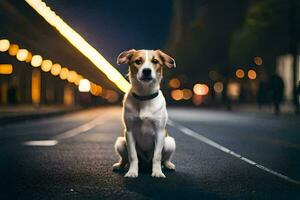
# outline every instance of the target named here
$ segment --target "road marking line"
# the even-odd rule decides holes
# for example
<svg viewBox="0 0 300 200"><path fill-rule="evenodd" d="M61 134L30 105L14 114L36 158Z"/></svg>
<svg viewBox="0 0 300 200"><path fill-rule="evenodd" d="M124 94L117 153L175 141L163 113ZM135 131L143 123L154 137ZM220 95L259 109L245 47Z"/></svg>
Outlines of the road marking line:
<svg viewBox="0 0 300 200"><path fill-rule="evenodd" d="M28 141L24 142L24 145L29 146L53 146L57 144L59 142L56 140L38 140L36 141Z"/></svg>
<svg viewBox="0 0 300 200"><path fill-rule="evenodd" d="M84 124L70 130L64 132L55 136L48 140L47 140L27 141L23 143L24 145L31 146L54 146L59 143L60 140L64 140L78 135L82 133L86 132L92 129L97 126L102 124L109 120L111 118L103 118L102 114L101 116L98 117Z"/></svg>
<svg viewBox="0 0 300 200"><path fill-rule="evenodd" d="M300 184L300 181L293 179L287 176L268 168L261 165L239 154L234 152L227 148L217 143L198 133L194 131L171 120L169 120L168 123L169 125L174 127L176 128L186 135L187 135L203 142L226 153L227 153L237 158L264 171L274 175L287 181L292 182L290 183Z"/></svg>
<svg viewBox="0 0 300 200"><path fill-rule="evenodd" d="M88 131L92 129L96 126L104 123L107 120L103 120L99 121L99 117L85 124L81 125L77 127L62 133L53 137L53 139L60 140L62 140L70 138L76 136L80 134Z"/></svg>

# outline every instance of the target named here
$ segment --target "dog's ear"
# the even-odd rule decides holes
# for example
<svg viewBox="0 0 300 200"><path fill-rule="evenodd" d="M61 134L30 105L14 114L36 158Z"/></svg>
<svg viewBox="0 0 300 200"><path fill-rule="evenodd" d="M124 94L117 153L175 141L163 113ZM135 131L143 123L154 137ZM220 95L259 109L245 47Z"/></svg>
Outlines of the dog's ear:
<svg viewBox="0 0 300 200"><path fill-rule="evenodd" d="M175 68L176 66L175 60L171 57L160 50L156 50L156 51L161 59L162 59L164 65L168 67L169 68Z"/></svg>
<svg viewBox="0 0 300 200"><path fill-rule="evenodd" d="M117 63L118 65L123 64L127 64L129 61L134 52L136 52L136 50L135 49L131 49L131 50L124 51L121 53L119 55L117 59Z"/></svg>

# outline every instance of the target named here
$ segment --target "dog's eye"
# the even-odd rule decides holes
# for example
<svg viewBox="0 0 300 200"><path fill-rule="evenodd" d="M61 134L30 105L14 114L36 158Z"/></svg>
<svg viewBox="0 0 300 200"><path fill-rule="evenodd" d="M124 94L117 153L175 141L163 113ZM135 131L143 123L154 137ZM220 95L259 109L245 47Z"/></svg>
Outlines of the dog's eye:
<svg viewBox="0 0 300 200"><path fill-rule="evenodd" d="M158 60L157 59L153 59L152 62L154 64L158 64Z"/></svg>
<svg viewBox="0 0 300 200"><path fill-rule="evenodd" d="M135 64L139 65L143 62L139 59L135 61Z"/></svg>

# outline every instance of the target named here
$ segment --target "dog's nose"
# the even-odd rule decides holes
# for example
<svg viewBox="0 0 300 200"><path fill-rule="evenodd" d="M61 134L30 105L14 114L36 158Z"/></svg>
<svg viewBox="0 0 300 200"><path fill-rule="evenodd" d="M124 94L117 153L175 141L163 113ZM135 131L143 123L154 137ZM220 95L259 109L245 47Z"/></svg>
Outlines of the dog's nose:
<svg viewBox="0 0 300 200"><path fill-rule="evenodd" d="M142 72L144 77L149 77L151 74L151 69L147 68L145 68L145 70L144 68Z"/></svg>

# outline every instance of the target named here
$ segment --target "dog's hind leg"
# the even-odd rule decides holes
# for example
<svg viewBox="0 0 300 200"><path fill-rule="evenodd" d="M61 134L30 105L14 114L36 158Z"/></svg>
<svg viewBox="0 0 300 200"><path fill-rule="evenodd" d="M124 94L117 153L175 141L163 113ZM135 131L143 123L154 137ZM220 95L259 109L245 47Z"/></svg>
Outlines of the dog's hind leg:
<svg viewBox="0 0 300 200"><path fill-rule="evenodd" d="M118 137L115 144L115 149L116 153L120 156L120 158L119 162L115 163L113 166L113 171L116 171L124 169L124 168L128 162L128 158L127 147L125 137Z"/></svg>
<svg viewBox="0 0 300 200"><path fill-rule="evenodd" d="M171 161L171 160L176 148L176 146L174 138L167 136L166 138L165 136L164 146L162 152L162 160L164 167L170 170L175 170L175 166Z"/></svg>

